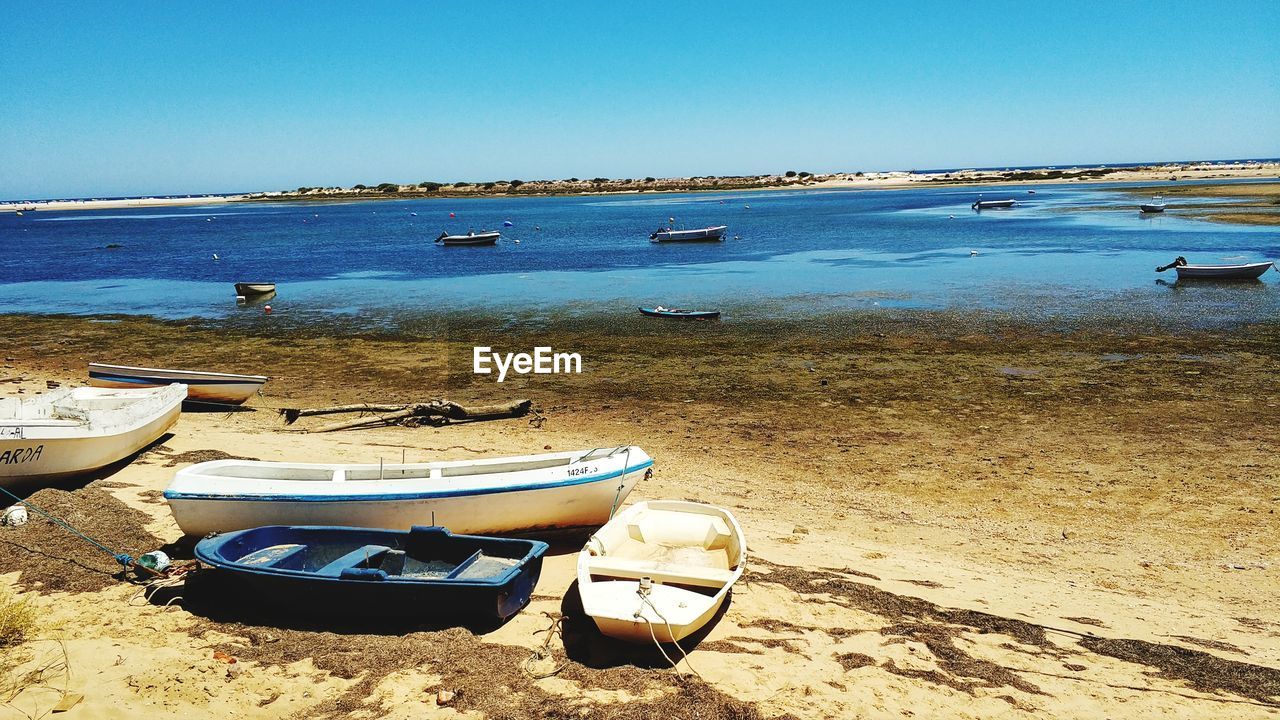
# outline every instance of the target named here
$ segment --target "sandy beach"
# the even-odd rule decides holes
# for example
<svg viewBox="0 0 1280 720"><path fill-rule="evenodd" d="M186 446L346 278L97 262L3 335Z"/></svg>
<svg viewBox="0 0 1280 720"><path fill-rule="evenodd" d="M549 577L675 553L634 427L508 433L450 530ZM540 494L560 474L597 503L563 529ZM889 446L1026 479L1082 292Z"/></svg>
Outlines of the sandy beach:
<svg viewBox="0 0 1280 720"><path fill-rule="evenodd" d="M226 195L0 202L0 213L195 206L236 202L329 201L447 197L503 197L533 195L604 195L661 192L711 192L792 189L899 189L942 185L955 186L993 186L1059 183L1089 184L1118 182L1193 181L1272 178L1280 174L1280 162L1203 162L1126 167L1091 166L1021 170L976 169L945 172L889 171L787 174L723 177L672 178L514 181L404 184L389 184L377 187L314 187Z"/></svg>
<svg viewBox="0 0 1280 720"><path fill-rule="evenodd" d="M656 458L655 472L629 499L686 498L732 508L749 536L750 568L723 617L674 672L654 650L604 641L574 607L574 542L553 546L531 605L498 630L325 626L226 602L194 583L145 599L139 586L110 578L112 561L41 520L0 532L8 589L39 609L38 630L9 657L2 717L38 717L68 692L84 695L68 718L229 716L250 717L856 717L1274 717L1280 708L1280 620L1275 437L1280 436L1280 404L1265 391L1280 369L1276 324L1209 332L1146 327L1051 327L923 311L891 319L858 315L753 326L549 323L503 331L502 345L571 347L585 357L582 375L524 376L500 384L469 372L470 346L494 339L490 322L441 318L442 331L393 336L334 336L319 328L293 331L123 319L0 317L0 332L25 341L4 354L5 396L44 392L47 380L82 384L88 360L183 366L266 372L273 378L249 413L185 413L169 436L129 465L83 489L40 496L135 553L166 546L180 556L179 534L159 494L182 465L225 455L358 462L474 458L635 442ZM429 428L397 428L310 435L284 425L272 408L360 401L407 401L441 397L476 403L530 397L541 417Z"/></svg>

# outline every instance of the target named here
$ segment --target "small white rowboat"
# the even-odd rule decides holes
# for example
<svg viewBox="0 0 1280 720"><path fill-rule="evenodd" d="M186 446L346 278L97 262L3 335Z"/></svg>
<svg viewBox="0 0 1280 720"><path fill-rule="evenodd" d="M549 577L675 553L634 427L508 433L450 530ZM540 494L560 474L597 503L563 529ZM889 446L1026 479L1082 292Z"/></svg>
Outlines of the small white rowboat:
<svg viewBox="0 0 1280 720"><path fill-rule="evenodd" d="M378 528L406 530L416 525L440 525L457 534L532 534L593 529L605 522L654 463L639 446L621 447L492 459L414 464L320 464L222 460L201 463L179 471L164 494L179 527L187 534L197 536L269 525L315 525Z"/></svg>
<svg viewBox="0 0 1280 720"><path fill-rule="evenodd" d="M187 391L186 385L175 384L164 387L121 390L84 387L59 389L32 399L0 398L0 485L10 487L86 474L125 459L158 439L177 419Z"/></svg>
<svg viewBox="0 0 1280 720"><path fill-rule="evenodd" d="M100 363L89 363L90 385L95 387L118 388L156 387L175 383L182 383L188 386L188 402L199 403L240 405L260 390L263 385L269 378L265 376L112 365Z"/></svg>
<svg viewBox="0 0 1280 720"><path fill-rule="evenodd" d="M746 540L736 520L726 509L685 501L651 501L639 503L620 513L591 537L577 559L578 586L584 609L604 635L636 643L676 642L694 633L707 624L723 604L733 584L742 576L746 561Z"/></svg>
<svg viewBox="0 0 1280 720"><path fill-rule="evenodd" d="M1174 267L1180 279L1250 280L1258 278L1274 265L1272 261L1227 265L1182 265Z"/></svg>

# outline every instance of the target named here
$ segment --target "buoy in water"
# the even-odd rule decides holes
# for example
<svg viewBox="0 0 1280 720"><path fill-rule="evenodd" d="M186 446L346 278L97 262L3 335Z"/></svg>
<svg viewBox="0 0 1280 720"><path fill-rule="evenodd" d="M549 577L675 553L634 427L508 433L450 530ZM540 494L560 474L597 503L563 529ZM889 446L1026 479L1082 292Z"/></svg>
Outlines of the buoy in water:
<svg viewBox="0 0 1280 720"><path fill-rule="evenodd" d="M215 252L212 256L213 261L219 261L220 259L219 255Z"/></svg>
<svg viewBox="0 0 1280 720"><path fill-rule="evenodd" d="M454 212L450 212L449 215L450 218L455 218L456 216Z"/></svg>
<svg viewBox="0 0 1280 720"><path fill-rule="evenodd" d="M272 312L272 308L269 304L264 307L264 314L271 314Z"/></svg>

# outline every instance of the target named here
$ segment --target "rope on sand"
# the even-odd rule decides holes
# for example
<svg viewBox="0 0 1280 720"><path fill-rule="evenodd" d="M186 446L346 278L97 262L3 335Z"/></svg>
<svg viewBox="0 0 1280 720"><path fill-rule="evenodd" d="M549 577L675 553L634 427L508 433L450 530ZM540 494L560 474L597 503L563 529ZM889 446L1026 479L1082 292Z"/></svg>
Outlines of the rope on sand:
<svg viewBox="0 0 1280 720"><path fill-rule="evenodd" d="M126 569L130 567L141 568L147 572L157 576L162 576L159 572L135 561L133 557L124 552L117 553L96 540L81 532L66 522L56 517L30 502L16 495L5 488L0 487L0 491L7 495L17 502L34 511L101 550L110 555Z"/></svg>
<svg viewBox="0 0 1280 720"><path fill-rule="evenodd" d="M535 680L542 679L556 675L568 665L568 659L549 672L539 673L533 671L528 667L531 662L544 660L554 656L550 648L550 643L557 634L563 636L563 630L562 626L563 616L554 618L549 628L533 632L535 636L544 632L548 634L540 647L534 649L531 653L521 664L521 669L526 675ZM544 616L552 617L544 612Z"/></svg>

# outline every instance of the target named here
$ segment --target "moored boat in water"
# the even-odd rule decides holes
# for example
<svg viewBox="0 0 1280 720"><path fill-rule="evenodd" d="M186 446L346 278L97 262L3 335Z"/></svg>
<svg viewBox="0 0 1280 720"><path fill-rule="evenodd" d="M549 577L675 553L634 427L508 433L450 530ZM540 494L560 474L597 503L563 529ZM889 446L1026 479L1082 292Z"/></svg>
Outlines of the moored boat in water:
<svg viewBox="0 0 1280 720"><path fill-rule="evenodd" d="M239 282L234 285L237 296L241 296L247 298L276 292L276 284L268 282Z"/></svg>
<svg viewBox="0 0 1280 720"><path fill-rule="evenodd" d="M188 386L187 402L232 405L240 405L260 390L269 378L265 376L114 365L92 362L88 366L90 386L110 388L151 387L180 383Z"/></svg>
<svg viewBox="0 0 1280 720"><path fill-rule="evenodd" d="M265 526L205 538L196 545L195 555L201 562L219 570L251 591L252 596L292 611L344 615L356 612L433 621L446 617L482 615L504 621L527 605L538 580L547 544L539 541L456 535L441 527L413 527L407 531L338 527Z"/></svg>
<svg viewBox="0 0 1280 720"><path fill-rule="evenodd" d="M637 643L676 642L704 628L722 606L733 584L740 578L745 570L747 547L741 527L729 511L714 506L684 501L647 501L625 509L590 537L577 559L577 581L584 611L606 636Z"/></svg>
<svg viewBox="0 0 1280 720"><path fill-rule="evenodd" d="M722 225L693 229L675 229L670 227L656 229L650 236L650 241L656 243L681 242L708 242L721 241L727 226Z"/></svg>
<svg viewBox="0 0 1280 720"><path fill-rule="evenodd" d="M494 245L500 237L500 231L483 231L477 234L473 231L463 235L451 235L443 231L435 240L436 244L451 246L473 246Z"/></svg>
<svg viewBox="0 0 1280 720"><path fill-rule="evenodd" d="M654 461L638 446L606 448L493 459L407 464L334 464L217 460L181 469L164 493L177 524L186 534L195 536L268 525L313 525L407 529L416 525L440 525L462 534L543 534L588 531L606 522L636 484L649 474Z"/></svg>
<svg viewBox="0 0 1280 720"><path fill-rule="evenodd" d="M1250 263L1210 265L1193 265L1188 263L1185 258L1180 256L1173 263L1155 268L1157 272L1163 272L1171 268L1175 269L1179 279L1238 280L1252 280L1260 278L1266 271L1274 266L1274 261L1266 261Z"/></svg>
<svg viewBox="0 0 1280 720"><path fill-rule="evenodd" d="M0 486L13 487L84 475L119 462L151 444L167 431L178 418L187 389L184 384L173 384L159 388L111 389L89 387L61 388L35 398L0 398Z"/></svg>
<svg viewBox="0 0 1280 720"><path fill-rule="evenodd" d="M1000 209L1014 207L1018 202L1014 199L988 200L982 200L979 195L979 199L974 201L971 205L971 209L979 211L989 209Z"/></svg>
<svg viewBox="0 0 1280 720"><path fill-rule="evenodd" d="M1140 213L1146 214L1161 213L1167 208L1162 196L1157 195L1152 197L1152 201L1148 203L1139 204Z"/></svg>

